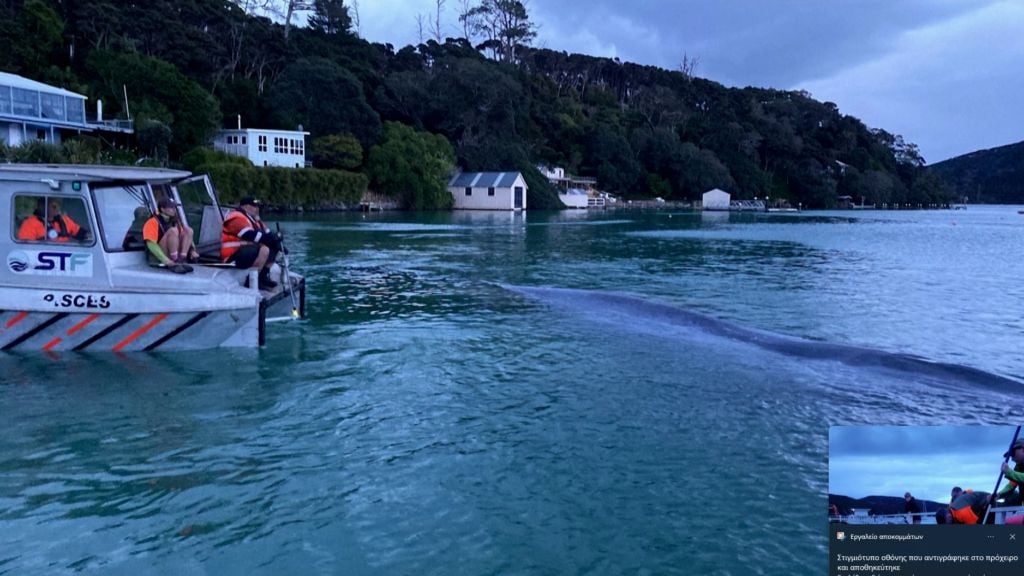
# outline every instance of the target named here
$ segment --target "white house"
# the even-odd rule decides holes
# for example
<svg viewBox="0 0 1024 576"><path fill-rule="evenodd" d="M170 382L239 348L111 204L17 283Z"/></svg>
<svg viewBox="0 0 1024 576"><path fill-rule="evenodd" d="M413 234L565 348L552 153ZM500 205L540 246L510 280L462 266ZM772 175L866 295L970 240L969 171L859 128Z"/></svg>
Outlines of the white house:
<svg viewBox="0 0 1024 576"><path fill-rule="evenodd" d="M730 202L731 198L730 194L717 188L704 192L702 200L702 206L703 210L723 210L728 211L730 208Z"/></svg>
<svg viewBox="0 0 1024 576"><path fill-rule="evenodd" d="M92 132L94 127L86 123L85 106L85 96L9 73L0 72L0 141L10 146L17 146L29 141L39 140L55 144L62 143L62 133Z"/></svg>
<svg viewBox="0 0 1024 576"><path fill-rule="evenodd" d="M240 129L221 130L214 137L213 145L215 149L231 154L247 158L256 166L275 166L301 168L306 165L305 154L305 138L310 132L302 131L262 129Z"/></svg>
<svg viewBox="0 0 1024 576"><path fill-rule="evenodd" d="M466 172L456 174L449 183L448 187L453 196L455 209L499 210L526 210L527 202L527 187L521 172Z"/></svg>

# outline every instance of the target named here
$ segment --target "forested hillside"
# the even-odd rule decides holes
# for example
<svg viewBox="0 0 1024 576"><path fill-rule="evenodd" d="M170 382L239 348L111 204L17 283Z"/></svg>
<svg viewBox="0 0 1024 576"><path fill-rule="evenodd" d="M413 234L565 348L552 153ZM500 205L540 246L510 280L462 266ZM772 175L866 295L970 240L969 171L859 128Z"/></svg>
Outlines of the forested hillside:
<svg viewBox="0 0 1024 576"><path fill-rule="evenodd" d="M303 26L291 12L303 4L291 0L260 2L282 16L272 19L256 15L253 0L198 0L131 2L112 0L0 0L0 68L104 100L108 115L121 113L126 89L138 132L139 154L157 158L163 149L172 164L193 147L204 145L217 127L235 125L238 114L246 127L294 128L300 124L311 133L310 155L316 165L365 172L373 189L407 196L406 205L426 208L444 204L443 187L408 190L411 183L433 180L453 160L464 170L524 169L530 186L532 208L558 204L534 165L561 165L574 174L597 177L600 188L625 196L688 200L717 185L739 198L771 197L810 207L828 207L842 194L872 203L946 201L951 191L925 168L915 145L839 112L835 104L815 101L809 94L758 88L734 89L696 76L692 65L671 71L613 60L530 48L535 31L522 4L514 0L482 0L459 18L466 36L399 48L363 41L353 30L352 13L342 0L318 0ZM400 146L388 138L407 137L409 128L418 133L416 146ZM396 177L386 173L426 165L432 169Z"/></svg>
<svg viewBox="0 0 1024 576"><path fill-rule="evenodd" d="M955 188L958 197L966 197L972 203L1024 204L1024 142L975 152L950 159L931 166L934 171Z"/></svg>

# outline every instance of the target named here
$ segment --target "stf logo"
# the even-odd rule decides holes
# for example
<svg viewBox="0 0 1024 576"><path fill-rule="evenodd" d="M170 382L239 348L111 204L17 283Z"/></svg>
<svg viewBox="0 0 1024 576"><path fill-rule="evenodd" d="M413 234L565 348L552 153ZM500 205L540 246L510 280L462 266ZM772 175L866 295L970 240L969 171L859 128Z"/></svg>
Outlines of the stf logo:
<svg viewBox="0 0 1024 576"><path fill-rule="evenodd" d="M16 251L9 254L7 260L8 267L14 272L19 273L23 272L28 268L29 264L28 255L20 251Z"/></svg>
<svg viewBox="0 0 1024 576"><path fill-rule="evenodd" d="M92 277L92 254L83 253L52 251L16 251L8 254L8 265L11 270L17 273L25 273L39 275L50 275L84 277Z"/></svg>

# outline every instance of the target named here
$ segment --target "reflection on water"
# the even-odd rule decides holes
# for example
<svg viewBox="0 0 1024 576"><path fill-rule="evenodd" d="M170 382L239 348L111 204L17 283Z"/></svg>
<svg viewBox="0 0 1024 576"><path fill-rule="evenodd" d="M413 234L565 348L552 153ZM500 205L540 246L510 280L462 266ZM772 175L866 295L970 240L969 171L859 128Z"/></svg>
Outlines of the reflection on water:
<svg viewBox="0 0 1024 576"><path fill-rule="evenodd" d="M309 320L272 324L266 348L181 354L0 356L0 414L9 427L0 449L0 574L232 574L669 573L740 574L757 564L764 574L822 573L825 569L826 441L829 424L1003 423L1020 415L1024 364L1018 351L1024 320L1013 312L1024 298L1021 222L1003 208L981 208L967 213L698 214L682 212L468 213L320 215L286 223L293 268L307 274ZM722 506L722 494L741 495Z"/></svg>

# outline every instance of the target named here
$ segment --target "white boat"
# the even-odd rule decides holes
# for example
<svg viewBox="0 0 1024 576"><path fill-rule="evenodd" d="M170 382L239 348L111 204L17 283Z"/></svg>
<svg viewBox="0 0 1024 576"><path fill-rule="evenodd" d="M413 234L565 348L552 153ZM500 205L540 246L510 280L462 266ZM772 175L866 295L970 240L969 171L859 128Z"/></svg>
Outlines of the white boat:
<svg viewBox="0 0 1024 576"><path fill-rule="evenodd" d="M219 263L221 227L226 208L221 205L208 178L182 171L133 167L0 164L0 226L9 229L0 238L5 265L0 268L0 350L48 351L79 350L133 351L199 349L218 347L256 347L264 344L267 320L276 316L304 315L305 279L274 265L270 275L279 281L275 290L259 291L255 272ZM175 274L150 262L141 235L142 225L156 210L156 201L167 196L181 204L178 217L193 229L196 247L203 258L191 274ZM60 200L60 211L82 229L77 238L19 239L19 229L36 208L46 210L52 200Z"/></svg>

